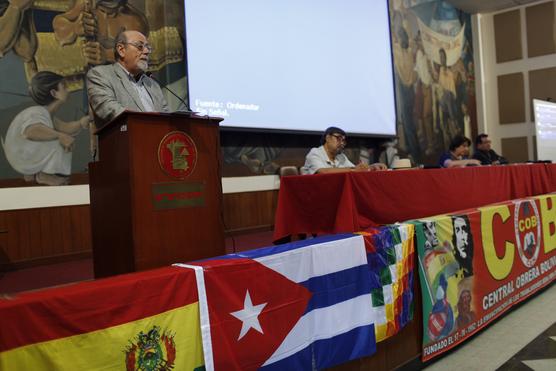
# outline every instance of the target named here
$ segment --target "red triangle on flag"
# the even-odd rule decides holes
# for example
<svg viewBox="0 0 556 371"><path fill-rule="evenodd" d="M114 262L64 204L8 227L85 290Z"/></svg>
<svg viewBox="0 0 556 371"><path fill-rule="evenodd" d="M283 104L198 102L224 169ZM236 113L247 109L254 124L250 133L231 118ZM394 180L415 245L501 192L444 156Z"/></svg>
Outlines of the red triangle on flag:
<svg viewBox="0 0 556 371"><path fill-rule="evenodd" d="M209 313L215 370L245 370L258 369L272 355L304 313L312 294L307 289L259 263L249 259L224 259L207 261L199 264L203 266Z"/></svg>

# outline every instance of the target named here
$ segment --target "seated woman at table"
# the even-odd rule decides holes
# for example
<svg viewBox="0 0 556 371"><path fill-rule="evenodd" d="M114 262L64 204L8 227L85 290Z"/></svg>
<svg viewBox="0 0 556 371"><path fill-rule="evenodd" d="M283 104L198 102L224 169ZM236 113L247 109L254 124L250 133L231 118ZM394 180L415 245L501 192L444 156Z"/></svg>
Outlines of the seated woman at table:
<svg viewBox="0 0 556 371"><path fill-rule="evenodd" d="M305 165L301 169L301 174L330 173L334 173L352 171L362 171L385 170L386 166L381 163L370 164L361 163L354 165L343 152L347 143L346 134L343 130L337 127L330 127L326 129L321 138L321 146L317 148L312 148L306 157Z"/></svg>
<svg viewBox="0 0 556 371"><path fill-rule="evenodd" d="M449 147L449 151L442 154L439 161L439 165L444 168L459 167L464 167L470 165L481 165L480 161L473 159L468 159L469 151L469 147L471 144L471 140L461 135L458 135L452 139L451 143Z"/></svg>

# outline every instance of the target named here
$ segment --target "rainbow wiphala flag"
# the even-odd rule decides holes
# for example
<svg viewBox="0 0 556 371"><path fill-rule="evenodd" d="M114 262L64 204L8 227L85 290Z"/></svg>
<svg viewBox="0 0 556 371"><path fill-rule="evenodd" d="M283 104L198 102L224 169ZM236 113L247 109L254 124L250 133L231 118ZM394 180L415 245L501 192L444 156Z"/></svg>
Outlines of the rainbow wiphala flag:
<svg viewBox="0 0 556 371"><path fill-rule="evenodd" d="M369 269L373 283L372 296L372 309L375 319L375 332L377 343L398 333L413 317L413 288L414 246L413 242L414 226L410 224L401 224L371 229L363 234L365 239Z"/></svg>

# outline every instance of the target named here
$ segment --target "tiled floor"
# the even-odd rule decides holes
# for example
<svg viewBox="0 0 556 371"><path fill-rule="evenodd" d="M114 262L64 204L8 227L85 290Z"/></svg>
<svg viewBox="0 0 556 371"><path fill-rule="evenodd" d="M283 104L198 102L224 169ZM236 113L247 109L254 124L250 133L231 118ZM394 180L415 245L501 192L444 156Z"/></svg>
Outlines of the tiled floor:
<svg viewBox="0 0 556 371"><path fill-rule="evenodd" d="M543 332L499 368L499 370L518 370L531 369L540 371L543 370L556 370L556 322Z"/></svg>
<svg viewBox="0 0 556 371"><path fill-rule="evenodd" d="M426 371L455 370L479 370L483 371L496 370L533 370L537 371L556 370L556 340L548 339L546 334L541 336L542 340L536 339L546 331L556 339L556 330L554 324L556 320L556 284L554 284L508 313L495 323L470 340L435 362L426 367ZM546 354L539 345L545 346Z"/></svg>

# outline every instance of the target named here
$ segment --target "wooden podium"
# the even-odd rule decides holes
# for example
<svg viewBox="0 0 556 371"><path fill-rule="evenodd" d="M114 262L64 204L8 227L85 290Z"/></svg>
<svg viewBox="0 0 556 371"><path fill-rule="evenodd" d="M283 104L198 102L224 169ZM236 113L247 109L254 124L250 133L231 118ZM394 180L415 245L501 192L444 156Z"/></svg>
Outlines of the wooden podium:
<svg viewBox="0 0 556 371"><path fill-rule="evenodd" d="M93 241L94 270L96 278L137 271L225 254L222 217L221 157L219 137L219 122L223 119L176 113L172 114L125 112L98 130L100 161L89 164L91 217Z"/></svg>

